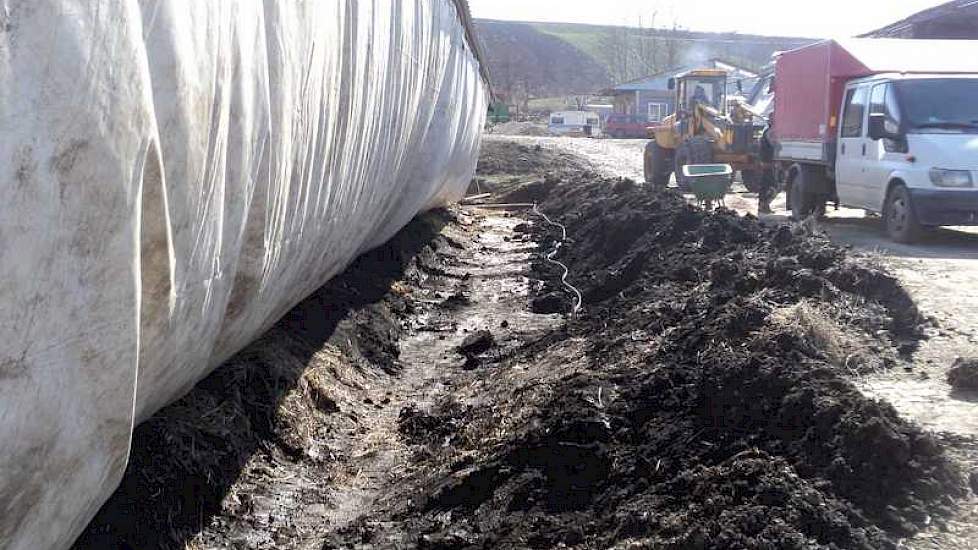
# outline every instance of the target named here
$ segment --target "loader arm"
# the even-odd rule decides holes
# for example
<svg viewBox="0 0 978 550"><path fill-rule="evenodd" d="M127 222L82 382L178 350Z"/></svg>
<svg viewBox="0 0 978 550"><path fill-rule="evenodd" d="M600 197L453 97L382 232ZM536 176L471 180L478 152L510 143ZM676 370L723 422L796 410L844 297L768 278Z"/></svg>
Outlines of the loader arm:
<svg viewBox="0 0 978 550"><path fill-rule="evenodd" d="M697 104L694 116L694 125L699 125L703 131L703 135L709 139L717 141L719 143L727 143L725 136L730 121L719 111L708 105L702 104ZM694 131L694 134L698 133Z"/></svg>

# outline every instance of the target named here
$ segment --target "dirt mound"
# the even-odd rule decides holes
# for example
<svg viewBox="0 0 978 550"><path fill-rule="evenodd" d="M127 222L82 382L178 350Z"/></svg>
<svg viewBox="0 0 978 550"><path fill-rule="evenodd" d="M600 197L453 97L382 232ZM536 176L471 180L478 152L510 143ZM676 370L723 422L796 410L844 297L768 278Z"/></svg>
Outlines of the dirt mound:
<svg viewBox="0 0 978 550"><path fill-rule="evenodd" d="M947 377L948 383L956 390L978 391L978 358L958 358L948 372Z"/></svg>
<svg viewBox="0 0 978 550"><path fill-rule="evenodd" d="M562 151L555 147L549 147L538 144L528 145L502 139L486 138L483 142L477 170L477 176L469 187L469 194L493 193L492 203L530 203L543 201L551 190L560 183L565 176L580 177L581 174L594 175L594 167L579 157Z"/></svg>
<svg viewBox="0 0 978 550"><path fill-rule="evenodd" d="M864 398L846 378L854 371L897 363L898 349L918 336L920 316L906 292L883 271L863 265L823 238L786 226L768 226L728 211L708 213L687 204L679 195L604 180L555 185L542 205L547 213L567 226L569 236L560 259L571 267L571 280L584 292L586 312L561 330L527 344L519 355L481 375L483 384L471 394L462 430L445 449L430 456L410 492L424 497L392 508L387 518L401 523L421 548L629 547L644 548L895 548L894 538L915 532L964 491L964 481L929 435L900 419L889 405ZM487 392L519 399L519 410L486 396Z"/></svg>
<svg viewBox="0 0 978 550"><path fill-rule="evenodd" d="M495 345L495 339L492 333L487 330L481 330L466 337L458 347L458 352L466 356L474 356L479 355L488 351Z"/></svg>
<svg viewBox="0 0 978 550"><path fill-rule="evenodd" d="M436 405L432 411L428 412L417 409L413 404L402 409L398 418L398 429L409 441L423 445L431 444L440 445L445 441L450 439L461 430L461 424L467 411L454 401L445 401Z"/></svg>
<svg viewBox="0 0 978 550"><path fill-rule="evenodd" d="M539 144L531 145L505 140L488 138L483 141L483 148L478 161L477 174L482 178L503 175L508 177L527 175L537 177L548 173L557 174L568 172L575 172L586 168L587 164L578 157L551 147L545 147Z"/></svg>
<svg viewBox="0 0 978 550"><path fill-rule="evenodd" d="M572 304L568 295L562 291L552 291L533 299L531 303L531 310L535 313L542 314L569 313L572 309Z"/></svg>
<svg viewBox="0 0 978 550"><path fill-rule="evenodd" d="M541 123L510 121L512 122L502 123L491 127L490 133L500 135L525 136L537 136L539 137L551 135L546 125Z"/></svg>

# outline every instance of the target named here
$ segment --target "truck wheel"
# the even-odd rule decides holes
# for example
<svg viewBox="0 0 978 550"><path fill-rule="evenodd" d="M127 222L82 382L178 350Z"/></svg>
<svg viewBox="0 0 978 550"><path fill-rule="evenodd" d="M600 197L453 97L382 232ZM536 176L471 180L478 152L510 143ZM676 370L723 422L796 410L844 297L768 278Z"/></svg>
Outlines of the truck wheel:
<svg viewBox="0 0 978 550"><path fill-rule="evenodd" d="M668 185L670 176L672 172L671 168L672 164L666 149L658 145L656 141L651 141L646 146L644 156L645 161L644 164L645 182L649 184L664 187Z"/></svg>
<svg viewBox="0 0 978 550"><path fill-rule="evenodd" d="M687 165L706 164L711 164L713 160L713 151L711 143L704 138L699 137L695 137L688 140L678 147L675 154L675 174L677 183L680 190L684 192L689 192L690 188L689 183L683 175L682 167Z"/></svg>
<svg viewBox="0 0 978 550"><path fill-rule="evenodd" d="M826 199L825 195L816 191L817 187L814 179L820 176L815 172L816 169L805 166L796 166L792 171L795 175L790 185L789 204L792 214L792 218L797 221L801 221L813 215L820 217L825 214Z"/></svg>
<svg viewBox="0 0 978 550"><path fill-rule="evenodd" d="M913 209L911 195L904 185L898 185L891 190L886 201L883 217L887 233L892 240L900 243L911 244L919 240L923 232L923 228L920 224Z"/></svg>

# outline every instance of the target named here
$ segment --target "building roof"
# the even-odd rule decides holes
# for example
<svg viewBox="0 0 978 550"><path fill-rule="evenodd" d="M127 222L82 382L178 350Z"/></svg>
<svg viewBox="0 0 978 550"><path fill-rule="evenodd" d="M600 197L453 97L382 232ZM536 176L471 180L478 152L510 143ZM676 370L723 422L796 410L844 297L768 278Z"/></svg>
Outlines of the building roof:
<svg viewBox="0 0 978 550"><path fill-rule="evenodd" d="M965 14L972 16L978 14L978 0L954 0L925 10L892 24L865 34L859 37L875 37L900 35L914 25L938 19L950 19Z"/></svg>
<svg viewBox="0 0 978 550"><path fill-rule="evenodd" d="M485 56L483 48L473 23L470 8L467 0L452 0L458 14L460 20L463 25L468 44L479 64L481 77L492 94L493 93L490 75L488 65L488 58Z"/></svg>
<svg viewBox="0 0 978 550"><path fill-rule="evenodd" d="M978 73L978 42L963 40L876 39L866 38L855 38L821 42L793 51L836 45L837 49L833 51L833 67L846 73L835 76L856 77L889 72L902 73Z"/></svg>
<svg viewBox="0 0 978 550"><path fill-rule="evenodd" d="M723 69L736 78L751 79L758 77L756 73L729 63L717 58L713 58L699 64L676 67L651 75L617 85L599 92L602 95L612 95L623 92L646 91L659 91L668 89L668 80L677 75L697 68L710 68Z"/></svg>

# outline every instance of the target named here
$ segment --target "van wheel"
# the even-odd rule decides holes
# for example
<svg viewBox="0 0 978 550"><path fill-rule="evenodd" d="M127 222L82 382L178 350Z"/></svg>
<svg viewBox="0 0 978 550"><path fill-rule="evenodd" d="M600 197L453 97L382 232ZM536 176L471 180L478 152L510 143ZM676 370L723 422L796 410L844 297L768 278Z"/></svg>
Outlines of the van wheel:
<svg viewBox="0 0 978 550"><path fill-rule="evenodd" d="M644 157L645 158L644 167L645 182L652 185L664 187L668 185L670 176L672 172L672 160L667 150L654 141L650 141L646 146Z"/></svg>
<svg viewBox="0 0 978 550"><path fill-rule="evenodd" d="M792 171L795 175L790 184L789 205L792 212L792 218L797 221L801 221L813 215L819 217L824 216L826 207L826 200L825 195L813 190L818 189L815 179L819 176L814 169L806 166L797 166Z"/></svg>
<svg viewBox="0 0 978 550"><path fill-rule="evenodd" d="M923 228L920 224L913 209L911 196L906 187L901 184L892 189L888 196L884 210L883 218L888 236L896 242L910 244L919 240L923 232Z"/></svg>

